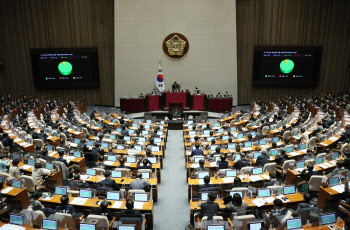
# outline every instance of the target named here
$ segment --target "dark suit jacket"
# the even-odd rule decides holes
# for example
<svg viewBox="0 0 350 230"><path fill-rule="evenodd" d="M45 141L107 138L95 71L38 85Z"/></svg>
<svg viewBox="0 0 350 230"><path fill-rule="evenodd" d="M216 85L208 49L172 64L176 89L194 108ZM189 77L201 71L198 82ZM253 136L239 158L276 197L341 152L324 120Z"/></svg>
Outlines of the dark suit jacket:
<svg viewBox="0 0 350 230"><path fill-rule="evenodd" d="M263 166L270 161L270 156L262 154L263 155L258 156L257 160L256 161L256 166L261 166L261 167Z"/></svg>
<svg viewBox="0 0 350 230"><path fill-rule="evenodd" d="M191 154L191 157L196 156L203 156L203 150L199 149L194 149Z"/></svg>
<svg viewBox="0 0 350 230"><path fill-rule="evenodd" d="M112 179L108 178L106 178L100 182L100 186L102 187L106 187L111 188L116 191L119 191L120 189L119 185Z"/></svg>
<svg viewBox="0 0 350 230"><path fill-rule="evenodd" d="M120 215L121 219L123 217L140 217L141 219L142 215L140 212L141 211L136 210L122 210L121 213L121 217Z"/></svg>
<svg viewBox="0 0 350 230"><path fill-rule="evenodd" d="M243 167L249 166L249 160L243 159L244 160L240 160L234 163L234 168L237 169L241 169Z"/></svg>
<svg viewBox="0 0 350 230"><path fill-rule="evenodd" d="M287 160L288 160L288 156L287 155L283 156L285 155L279 155L281 156L277 156L275 159L276 164L281 166L282 167L284 162Z"/></svg>
<svg viewBox="0 0 350 230"><path fill-rule="evenodd" d="M51 162L51 157L50 156L42 155L41 154L40 158L46 160L46 162Z"/></svg>
<svg viewBox="0 0 350 230"><path fill-rule="evenodd" d="M77 146L77 150L81 151L83 149L84 143L79 143Z"/></svg>
<svg viewBox="0 0 350 230"><path fill-rule="evenodd" d="M302 176L308 181L310 180L311 176L316 175L318 175L318 171L316 171L306 172L306 170L305 168L302 172Z"/></svg>
<svg viewBox="0 0 350 230"><path fill-rule="evenodd" d="M109 219L107 220L112 220L113 218L112 214L111 214L109 209L105 210L101 210L100 208L94 207L93 207L91 211L91 214L96 215L100 215L105 216Z"/></svg>
<svg viewBox="0 0 350 230"><path fill-rule="evenodd" d="M201 206L201 214L205 216L208 216L208 220L210 220L212 219L214 215L216 215L220 210L218 203L216 203L210 200L209 199L206 203L202 203Z"/></svg>
<svg viewBox="0 0 350 230"><path fill-rule="evenodd" d="M68 186L72 188L89 188L89 184L85 182L75 181L76 180L72 180L68 182Z"/></svg>
<svg viewBox="0 0 350 230"><path fill-rule="evenodd" d="M223 163L221 160L217 162L218 168L221 169L227 169L229 164L227 161L223 161Z"/></svg>
<svg viewBox="0 0 350 230"><path fill-rule="evenodd" d="M61 157L59 157L55 160L58 161L63 162L68 168L69 166L69 165L66 160Z"/></svg>
<svg viewBox="0 0 350 230"><path fill-rule="evenodd" d="M150 136L153 138L159 138L161 136L159 135L154 133Z"/></svg>

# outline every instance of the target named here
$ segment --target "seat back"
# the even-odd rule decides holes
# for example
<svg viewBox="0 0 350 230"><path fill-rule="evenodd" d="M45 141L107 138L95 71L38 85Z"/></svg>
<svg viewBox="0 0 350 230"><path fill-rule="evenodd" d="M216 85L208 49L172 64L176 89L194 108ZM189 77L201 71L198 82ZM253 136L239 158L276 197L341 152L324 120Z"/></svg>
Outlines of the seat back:
<svg viewBox="0 0 350 230"><path fill-rule="evenodd" d="M64 133L60 133L59 136L61 140L65 140L66 142L67 138L66 135Z"/></svg>
<svg viewBox="0 0 350 230"><path fill-rule="evenodd" d="M308 147L311 148L315 148L316 146L317 137L313 137L309 140Z"/></svg>
<svg viewBox="0 0 350 230"><path fill-rule="evenodd" d="M274 162L272 163L266 163L263 168L263 172L270 172L268 173L276 171L276 165L278 165Z"/></svg>
<svg viewBox="0 0 350 230"><path fill-rule="evenodd" d="M283 140L289 140L290 136L291 138L291 133L288 129L288 131L284 132L283 136Z"/></svg>
<svg viewBox="0 0 350 230"><path fill-rule="evenodd" d="M321 158L319 157L325 158L327 154L328 153L321 153L317 155L316 158Z"/></svg>
<svg viewBox="0 0 350 230"><path fill-rule="evenodd" d="M96 170L96 175L104 175L105 171L105 169L99 168L92 168Z"/></svg>
<svg viewBox="0 0 350 230"><path fill-rule="evenodd" d="M34 193L36 190L34 182L31 176L23 175L22 177L24 180L24 187L26 187L28 192L30 193Z"/></svg>
<svg viewBox="0 0 350 230"><path fill-rule="evenodd" d="M305 161L305 165L314 165L315 163L315 159L309 159Z"/></svg>
<svg viewBox="0 0 350 230"><path fill-rule="evenodd" d="M38 147L42 148L44 145L44 143L42 139L34 139L33 142L34 148Z"/></svg>
<svg viewBox="0 0 350 230"><path fill-rule="evenodd" d="M226 175L226 171L229 171L233 169L220 169L219 171L218 169L217 175L220 176L224 175L225 176Z"/></svg>
<svg viewBox="0 0 350 230"><path fill-rule="evenodd" d="M231 190L232 192L237 191L237 192L242 191L243 195L243 196L247 197L250 192L250 190L246 187L235 187L237 188L232 188Z"/></svg>
<svg viewBox="0 0 350 230"><path fill-rule="evenodd" d="M240 171L241 171L241 174L252 174L252 171L254 167L250 166L245 166L247 167L242 167Z"/></svg>
<svg viewBox="0 0 350 230"><path fill-rule="evenodd" d="M263 126L262 133L265 137L267 133L269 129L269 128L270 127L266 126L264 128Z"/></svg>
<svg viewBox="0 0 350 230"><path fill-rule="evenodd" d="M274 185L275 186L267 186L267 188L271 189L271 193L272 191L271 195L276 195L277 197L277 193L279 189L283 189L283 187L282 186L278 186Z"/></svg>
<svg viewBox="0 0 350 230"><path fill-rule="evenodd" d="M109 229L109 222L107 217L102 215L97 215L89 214L87 217L87 223L91 224L95 224L96 225L96 229Z"/></svg>
<svg viewBox="0 0 350 230"><path fill-rule="evenodd" d="M283 165L283 169L282 174L286 175L289 168L290 169L294 169L296 162L295 160L286 160Z"/></svg>
<svg viewBox="0 0 350 230"><path fill-rule="evenodd" d="M58 229L76 229L76 223L72 215L68 213L60 213L56 212L55 215L54 219L58 221L57 228Z"/></svg>
<svg viewBox="0 0 350 230"><path fill-rule="evenodd" d="M343 156L344 156L345 151L347 150L348 144L349 143L346 143L342 145L340 150Z"/></svg>
<svg viewBox="0 0 350 230"><path fill-rule="evenodd" d="M318 192L320 189L321 185L323 182L327 182L327 178L326 176L315 175L311 176L311 177L309 181L309 190L312 191Z"/></svg>
<svg viewBox="0 0 350 230"><path fill-rule="evenodd" d="M134 196L134 193L145 193L145 190L139 189L130 189L128 192L128 196L129 198Z"/></svg>
<svg viewBox="0 0 350 230"><path fill-rule="evenodd" d="M126 177L129 176L129 175L131 171L129 168L115 168L114 171L121 171L122 173L122 177Z"/></svg>

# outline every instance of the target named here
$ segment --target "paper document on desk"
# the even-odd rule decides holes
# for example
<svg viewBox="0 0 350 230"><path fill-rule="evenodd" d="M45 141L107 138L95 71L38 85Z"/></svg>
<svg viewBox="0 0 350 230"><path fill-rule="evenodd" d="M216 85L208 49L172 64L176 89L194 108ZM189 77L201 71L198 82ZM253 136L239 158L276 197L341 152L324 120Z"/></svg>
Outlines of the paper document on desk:
<svg viewBox="0 0 350 230"><path fill-rule="evenodd" d="M217 167L217 163L215 162L211 162L210 165L212 167Z"/></svg>
<svg viewBox="0 0 350 230"><path fill-rule="evenodd" d="M105 161L104 164L110 166L114 164L116 162L110 161Z"/></svg>
<svg viewBox="0 0 350 230"><path fill-rule="evenodd" d="M328 166L324 164L319 164L318 166L324 169L328 168Z"/></svg>
<svg viewBox="0 0 350 230"><path fill-rule="evenodd" d="M261 177L257 175L252 175L254 176L250 176L249 179L253 182L261 180L263 180L263 178L261 178Z"/></svg>
<svg viewBox="0 0 350 230"><path fill-rule="evenodd" d="M10 230L8 229L15 230L24 230L27 228L18 225L10 224L4 224L1 228L0 226L0 230Z"/></svg>
<svg viewBox="0 0 350 230"><path fill-rule="evenodd" d="M236 140L240 141L245 141L247 139L243 138L240 138Z"/></svg>
<svg viewBox="0 0 350 230"><path fill-rule="evenodd" d="M68 161L71 161L75 159L75 157L73 156L64 156L63 158Z"/></svg>
<svg viewBox="0 0 350 230"><path fill-rule="evenodd" d="M261 198L258 198L252 201L252 204L253 202L256 206L260 207L264 205L265 204L265 200Z"/></svg>
<svg viewBox="0 0 350 230"><path fill-rule="evenodd" d="M303 168L298 168L296 169L294 170L300 173L305 169Z"/></svg>
<svg viewBox="0 0 350 230"><path fill-rule="evenodd" d="M261 145L262 148L266 149L271 148L270 146L266 145Z"/></svg>
<svg viewBox="0 0 350 230"><path fill-rule="evenodd" d="M266 174L263 174L262 177L268 180L270 180L270 176Z"/></svg>
<svg viewBox="0 0 350 230"><path fill-rule="evenodd" d="M80 175L80 179L85 180L87 180L91 178L91 176L87 175Z"/></svg>
<svg viewBox="0 0 350 230"><path fill-rule="evenodd" d="M266 203L271 203L276 199L273 197L269 197L264 199Z"/></svg>
<svg viewBox="0 0 350 230"><path fill-rule="evenodd" d="M70 203L71 205L75 204L76 205L84 205L88 199L89 198L83 198L77 197L73 199Z"/></svg>
<svg viewBox="0 0 350 230"><path fill-rule="evenodd" d="M283 203L286 203L291 201L286 197L282 195L278 195L280 196L276 196L276 198L282 200Z"/></svg>
<svg viewBox="0 0 350 230"><path fill-rule="evenodd" d="M323 164L329 167L333 167L333 164L331 164L328 162L324 163Z"/></svg>
<svg viewBox="0 0 350 230"><path fill-rule="evenodd" d="M203 185L204 183L204 179L198 179L198 181L199 185Z"/></svg>
<svg viewBox="0 0 350 230"><path fill-rule="evenodd" d="M112 208L117 208L117 209L121 208L121 207L123 203L122 201L117 201L113 204Z"/></svg>
<svg viewBox="0 0 350 230"><path fill-rule="evenodd" d="M247 148L242 148L243 151L252 151L253 149L249 147L245 147Z"/></svg>
<svg viewBox="0 0 350 230"><path fill-rule="evenodd" d="M324 143L319 143L324 146L328 146L328 144Z"/></svg>
<svg viewBox="0 0 350 230"><path fill-rule="evenodd" d="M332 141L337 141L339 139L336 137L332 137L328 139Z"/></svg>
<svg viewBox="0 0 350 230"><path fill-rule="evenodd" d="M23 140L19 138L17 138L13 140L15 141L13 142L18 142Z"/></svg>
<svg viewBox="0 0 350 230"><path fill-rule="evenodd" d="M234 177L225 177L227 178L223 178L221 179L225 182L223 183L233 183L234 181Z"/></svg>
<svg viewBox="0 0 350 230"><path fill-rule="evenodd" d="M1 191L1 193L6 194L12 190L13 189L15 188L12 187L8 187L4 189Z"/></svg>
<svg viewBox="0 0 350 230"><path fill-rule="evenodd" d="M125 166L130 167L131 163L125 163Z"/></svg>
<svg viewBox="0 0 350 230"><path fill-rule="evenodd" d="M20 167L21 169L26 170L31 168L31 166L29 165L24 165Z"/></svg>
<svg viewBox="0 0 350 230"><path fill-rule="evenodd" d="M290 152L289 155L294 156L296 156L300 154L296 152L295 152Z"/></svg>
<svg viewBox="0 0 350 230"><path fill-rule="evenodd" d="M113 142L113 140L109 138L106 138L102 141L109 142Z"/></svg>
<svg viewBox="0 0 350 230"><path fill-rule="evenodd" d="M191 155L191 151L186 151L186 155Z"/></svg>
<svg viewBox="0 0 350 230"><path fill-rule="evenodd" d="M341 193L345 192L345 185L343 184L339 184L341 185L338 185L331 187L331 189L339 193Z"/></svg>
<svg viewBox="0 0 350 230"><path fill-rule="evenodd" d="M192 168L198 168L199 167L199 163L194 163L189 167Z"/></svg>
<svg viewBox="0 0 350 230"><path fill-rule="evenodd" d="M134 202L134 209L142 209L143 208L144 202Z"/></svg>

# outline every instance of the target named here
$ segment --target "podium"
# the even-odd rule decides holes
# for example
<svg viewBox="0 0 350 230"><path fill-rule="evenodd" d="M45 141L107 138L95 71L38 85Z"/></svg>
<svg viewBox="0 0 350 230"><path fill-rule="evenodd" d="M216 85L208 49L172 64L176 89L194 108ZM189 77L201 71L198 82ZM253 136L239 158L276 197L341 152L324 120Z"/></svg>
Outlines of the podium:
<svg viewBox="0 0 350 230"><path fill-rule="evenodd" d="M226 97L216 98L218 97L213 98L215 97L211 98L208 98L207 101L207 110L210 111L219 111L217 112L231 111L232 105L232 97L224 98Z"/></svg>
<svg viewBox="0 0 350 230"><path fill-rule="evenodd" d="M187 105L187 93L185 92L166 92L165 99L165 107L169 107L169 103L182 103L184 109Z"/></svg>
<svg viewBox="0 0 350 230"><path fill-rule="evenodd" d="M161 106L160 105L160 99L161 99L160 95L156 95L148 94L146 96L146 110L149 111L156 111L160 110Z"/></svg>
<svg viewBox="0 0 350 230"><path fill-rule="evenodd" d="M192 110L196 110L203 111L205 110L205 103L206 95L204 94L193 94L192 97Z"/></svg>

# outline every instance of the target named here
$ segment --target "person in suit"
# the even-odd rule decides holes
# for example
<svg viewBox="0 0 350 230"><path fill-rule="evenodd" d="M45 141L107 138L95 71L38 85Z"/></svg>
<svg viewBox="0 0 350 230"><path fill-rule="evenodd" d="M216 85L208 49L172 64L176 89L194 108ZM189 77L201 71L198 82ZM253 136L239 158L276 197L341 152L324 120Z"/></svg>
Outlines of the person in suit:
<svg viewBox="0 0 350 230"><path fill-rule="evenodd" d="M269 177L270 175L270 181L268 181L264 182L262 189L263 188L267 188L269 186L279 186L280 184L278 180L276 178L276 172L270 172Z"/></svg>
<svg viewBox="0 0 350 230"><path fill-rule="evenodd" d="M281 199L276 199L273 201L274 205L274 209L272 210L268 213L263 213L263 219L265 219L269 225L273 223L275 218L278 217L281 219L282 219L287 215L288 211L288 210L284 205Z"/></svg>
<svg viewBox="0 0 350 230"><path fill-rule="evenodd" d="M307 166L307 170L305 169L303 170L301 174L302 174L303 178L308 181L310 180L311 176L316 175L318 175L318 171L313 171L314 167L312 164L310 164Z"/></svg>
<svg viewBox="0 0 350 230"><path fill-rule="evenodd" d="M156 145L158 144L154 143L154 139L152 138L150 138L150 143L145 147L152 146L158 146Z"/></svg>
<svg viewBox="0 0 350 230"><path fill-rule="evenodd" d="M313 199L313 198L310 193L305 193L303 196L304 202L298 203L297 210L296 208L296 213L300 214L305 213L306 209L308 209L313 208L317 206L317 200Z"/></svg>
<svg viewBox="0 0 350 230"><path fill-rule="evenodd" d="M89 188L89 184L80 179L80 174L74 174L73 178L74 179L68 182L68 186L71 188Z"/></svg>
<svg viewBox="0 0 350 230"><path fill-rule="evenodd" d="M260 127L257 131L257 133L255 137L257 140L261 140L265 138L261 131Z"/></svg>
<svg viewBox="0 0 350 230"><path fill-rule="evenodd" d="M173 85L172 86L172 91L175 92L179 91L180 86L179 85L176 81L175 81Z"/></svg>
<svg viewBox="0 0 350 230"><path fill-rule="evenodd" d="M82 139L80 143L77 144L77 149L78 151L82 151L83 150L83 146L86 145L86 139Z"/></svg>
<svg viewBox="0 0 350 230"><path fill-rule="evenodd" d="M142 218L142 216L141 212L137 210L133 210L134 206L134 201L131 199L127 199L126 204L126 206L125 204L127 210L122 210L120 216L121 218L132 217L137 217Z"/></svg>
<svg viewBox="0 0 350 230"><path fill-rule="evenodd" d="M226 91L224 95L224 97L230 97L230 94L229 96L228 91Z"/></svg>
<svg viewBox="0 0 350 230"><path fill-rule="evenodd" d="M332 172L327 175L327 176L332 177L336 175L341 173L342 172L349 171L343 167L343 162L340 160L338 160L336 165L336 169L335 167Z"/></svg>
<svg viewBox="0 0 350 230"><path fill-rule="evenodd" d="M203 216L207 216L207 220L212 220L214 215L216 215L220 210L218 203L215 203L216 195L215 197L214 193L209 193L208 196L208 200L204 203L201 204L201 213Z"/></svg>
<svg viewBox="0 0 350 230"><path fill-rule="evenodd" d="M102 187L106 187L111 188L115 191L119 191L120 189L119 185L115 182L116 181L110 178L111 176L111 172L107 170L104 174L105 178L105 179L100 182L100 186Z"/></svg>
<svg viewBox="0 0 350 230"><path fill-rule="evenodd" d="M262 154L259 156L258 157L256 161L256 166L263 167L266 163L270 162L270 157L271 156L267 155L267 151L266 149L262 149L261 152Z"/></svg>
<svg viewBox="0 0 350 230"><path fill-rule="evenodd" d="M20 164L20 160L18 158L14 158L12 162L12 166L10 166L9 171L9 179L20 179L22 175L22 174L19 167L18 166L19 162Z"/></svg>
<svg viewBox="0 0 350 230"><path fill-rule="evenodd" d="M282 167L285 161L288 160L288 156L283 148L282 150L281 148L279 155L276 156L275 161L277 164L278 165Z"/></svg>
<svg viewBox="0 0 350 230"><path fill-rule="evenodd" d="M105 166L104 161L105 157L103 155L99 155L98 159L99 161L100 162L96 163L95 167L101 168L104 169L106 168L106 164Z"/></svg>
<svg viewBox="0 0 350 230"><path fill-rule="evenodd" d="M125 135L119 135L117 140L117 144L124 144L125 143L124 136Z"/></svg>
<svg viewBox="0 0 350 230"><path fill-rule="evenodd" d="M110 202L106 200L102 200L100 203L99 207L97 208L98 207L93 207L91 211L91 214L96 215L106 216L110 222L113 218L113 217L110 211L110 209L108 209L108 207L111 203Z"/></svg>
<svg viewBox="0 0 350 230"><path fill-rule="evenodd" d="M97 156L98 156L101 150L100 145L101 147L100 143L95 143L95 147L93 148L92 149L92 153L96 155ZM95 161L96 163L96 160Z"/></svg>
<svg viewBox="0 0 350 230"><path fill-rule="evenodd" d="M45 140L49 137L48 136L44 131L43 129L39 131L41 132L38 134L36 139L40 139L44 141L45 142L47 141Z"/></svg>
<svg viewBox="0 0 350 230"><path fill-rule="evenodd" d="M126 130L126 125L124 125L122 126L121 135L126 136L130 136L130 135L127 129Z"/></svg>
<svg viewBox="0 0 350 230"><path fill-rule="evenodd" d="M120 165L118 166L115 167L117 168L130 168L127 166L125 166L125 159L122 157L120 157L119 160Z"/></svg>
<svg viewBox="0 0 350 230"><path fill-rule="evenodd" d="M58 161L63 162L68 168L69 166L69 165L65 159L63 157L65 152L63 151L59 151L58 154L59 152L59 157L55 160Z"/></svg>
<svg viewBox="0 0 350 230"><path fill-rule="evenodd" d="M51 162L51 158L52 157L48 156L48 150L43 150L42 152L41 150L41 155L38 157L46 161L47 162Z"/></svg>
<svg viewBox="0 0 350 230"><path fill-rule="evenodd" d="M198 191L200 191L201 189L210 188L216 187L212 184L210 184L210 177L208 176L206 176L203 178L204 184L200 184L198 187Z"/></svg>
<svg viewBox="0 0 350 230"><path fill-rule="evenodd" d="M307 133L305 132L305 128L301 128L300 130L301 134L300 141L303 143L308 143L309 141L309 137Z"/></svg>
<svg viewBox="0 0 350 230"><path fill-rule="evenodd" d="M202 160L199 160L198 164L199 162L199 167L197 168L197 172L206 171L210 171L210 169L204 167L204 165L205 161L201 159Z"/></svg>
<svg viewBox="0 0 350 230"><path fill-rule="evenodd" d="M44 178L44 176L46 176L50 174L50 171L41 167L41 163L38 162L34 164L34 168L32 172L32 177L34 184L35 184L43 180Z"/></svg>
<svg viewBox="0 0 350 230"><path fill-rule="evenodd" d="M152 169L152 164L147 158L141 157L137 164L137 168L140 169Z"/></svg>
<svg viewBox="0 0 350 230"><path fill-rule="evenodd" d="M157 130L154 130L153 135L152 133L151 138L158 138L161 136L157 134Z"/></svg>
<svg viewBox="0 0 350 230"><path fill-rule="evenodd" d="M246 211L248 207L248 204L243 202L242 201L242 197L237 193L235 193L232 198L232 201L225 205L225 208L231 212L236 212L238 216L242 215L246 215Z"/></svg>
<svg viewBox="0 0 350 230"><path fill-rule="evenodd" d="M40 146L36 146L36 147L34 151L33 156L35 159L39 158L42 153L41 148Z"/></svg>
<svg viewBox="0 0 350 230"><path fill-rule="evenodd" d="M196 156L203 156L203 154L204 154L202 149L200 149L200 144L198 143L195 144L195 148L196 149L192 150L191 157Z"/></svg>
<svg viewBox="0 0 350 230"><path fill-rule="evenodd" d="M239 177L235 177L234 180L234 182L231 186L231 188L235 188L242 187L242 182L240 178Z"/></svg>
<svg viewBox="0 0 350 230"><path fill-rule="evenodd" d="M218 168L219 169L227 169L229 164L229 163L230 162L226 161L226 157L225 154L221 154L220 159L221 160L217 162Z"/></svg>
<svg viewBox="0 0 350 230"><path fill-rule="evenodd" d="M74 219L78 217L78 215L75 210L75 208L71 205L69 205L69 197L67 195L63 195L60 199L61 203L61 205L57 206L55 210L56 212L61 213L68 213L72 215Z"/></svg>
<svg viewBox="0 0 350 230"><path fill-rule="evenodd" d="M242 168L250 165L250 160L249 162L248 156L243 153L241 155L241 159L234 163L234 168L236 169L240 169Z"/></svg>
<svg viewBox="0 0 350 230"><path fill-rule="evenodd" d="M148 180L142 180L141 177L142 179L142 175L141 173L137 173L136 176L136 180L132 181L130 184L130 189L146 189L144 188L150 186L150 184Z"/></svg>

